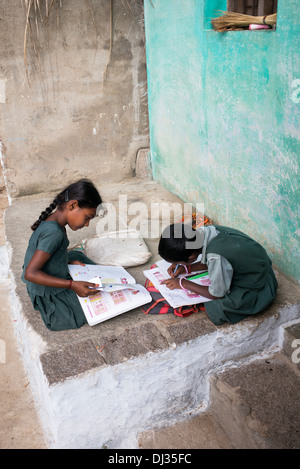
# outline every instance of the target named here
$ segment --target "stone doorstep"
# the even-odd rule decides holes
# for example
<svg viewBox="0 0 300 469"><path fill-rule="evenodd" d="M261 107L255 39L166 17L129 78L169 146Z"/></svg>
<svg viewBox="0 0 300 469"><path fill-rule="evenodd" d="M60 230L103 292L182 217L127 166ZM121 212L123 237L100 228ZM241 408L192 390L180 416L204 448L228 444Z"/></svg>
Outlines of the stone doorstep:
<svg viewBox="0 0 300 469"><path fill-rule="evenodd" d="M25 286L20 279L23 258L31 231L29 226L24 226L24 220L31 220L37 216L53 197L53 193L19 198L5 212L6 237L11 250L11 269L14 276L17 296L21 299L23 317L28 327L37 333L43 344L39 352L44 373L50 385L99 367L114 365L150 352L156 352L188 341L221 329L226 335L231 327L228 323L218 328L212 324L203 313L194 314L187 318L179 318L171 315L160 317L151 315L147 316L139 308L92 327L86 325L78 330L52 332L45 327L38 312L34 311L27 295ZM138 200L149 205L153 200L156 202L163 201L170 204L182 204L181 200L154 182L134 180L120 186L115 184L104 186L102 191L104 199L117 204L117 193L128 194L129 202ZM248 318L243 321L252 325L265 320L269 317L277 314L282 307L300 303L300 289L277 272L280 287L276 299L267 312L254 318ZM128 269L138 283L144 284L145 279L141 271L149 268L158 259L157 250L157 240L145 240L153 255L149 262L142 266ZM95 225L91 223L90 227L80 233L68 233L71 243L77 243L81 238L95 235Z"/></svg>
<svg viewBox="0 0 300 469"><path fill-rule="evenodd" d="M159 352L176 346L200 336L216 331L216 327L211 323L200 313L187 321L170 317L157 320L151 316L148 318L149 322L126 328L120 334L112 333L108 335L99 334L91 339L78 342L63 348L44 353L40 356L43 372L50 386L66 379L78 376L82 373L106 366L113 366L152 352ZM136 315L143 315L143 311L136 311Z"/></svg>
<svg viewBox="0 0 300 469"><path fill-rule="evenodd" d="M234 333L235 326L228 324L217 327L208 320L204 313L198 313L185 318L181 318L171 315L145 315L140 308L124 314L91 328L88 324L78 331L71 341L67 331L59 333L65 340L49 347L50 343L48 339L48 350L40 356L43 372L50 385L78 376L82 373L106 366L113 366L147 354L151 352L158 352L179 346L192 340L212 334L218 331L225 335ZM270 318L281 315L281 309L294 303L289 301L285 297L286 290L279 288L277 298L267 311L252 318L247 318L239 324L245 327L249 326L249 330L258 328ZM294 301L299 305L300 299L297 287L289 284L289 291ZM280 285L284 286L286 279L277 273ZM286 352L290 358L292 353L288 351L288 339L286 339ZM49 331L48 337L52 338L53 333ZM292 326L287 329L293 329L297 326Z"/></svg>
<svg viewBox="0 0 300 469"><path fill-rule="evenodd" d="M172 315L145 315L140 308L118 316L93 327L86 325L77 330L51 332L42 323L39 313L33 310L24 285L20 279L22 264L31 228L24 226L24 220L32 220L47 205L50 195L42 196L38 195L15 200L5 213L6 237L11 259L11 271L14 279L16 296L12 295L15 300L19 299L15 306L19 311L16 316L15 324L27 355L25 361L31 377L31 370L35 376L35 386L39 387L39 381L45 381L43 390L37 399L43 399L44 393L55 396L60 396L61 386L70 382L67 387L80 385L82 378L84 384L91 376L100 376L106 369L109 374L113 368L142 359L150 354L161 356L167 351L183 346L211 337L227 344L234 343L237 331L243 330L247 341L256 330L262 330L265 335L276 335L275 331L264 330L270 326L277 329L276 322L280 325L299 317L300 289L276 271L279 284L278 294L275 300L265 313L244 320L235 327L228 324L217 327L212 324L203 313L194 314L187 318L179 318ZM142 185L134 183L129 189L131 200L164 201L180 203L179 199L152 182L142 181ZM145 280L142 271L149 268L157 259L157 240L145 240L153 256L147 264L129 270L140 284ZM116 195L116 187L107 187L104 191L108 201ZM84 237L93 236L96 228L92 225L85 231ZM63 417L57 417L57 426L65 425ZM249 353L256 353L254 346Z"/></svg>
<svg viewBox="0 0 300 469"><path fill-rule="evenodd" d="M41 354L40 359L44 374L50 386L89 371L95 370L107 366L113 366L152 352L158 352L179 346L184 343L220 330L225 334L233 332L234 326L226 325L216 327L205 317L203 312L184 319L171 317L165 318L158 318L148 317L149 323L142 323L136 326L131 325L118 334L112 332L106 335L100 333L92 338L74 342L64 347ZM257 326L275 314L271 312L243 321L244 325L247 321L252 328L255 323ZM290 358L293 351L286 348L286 355ZM143 315L142 311L137 310L134 314Z"/></svg>

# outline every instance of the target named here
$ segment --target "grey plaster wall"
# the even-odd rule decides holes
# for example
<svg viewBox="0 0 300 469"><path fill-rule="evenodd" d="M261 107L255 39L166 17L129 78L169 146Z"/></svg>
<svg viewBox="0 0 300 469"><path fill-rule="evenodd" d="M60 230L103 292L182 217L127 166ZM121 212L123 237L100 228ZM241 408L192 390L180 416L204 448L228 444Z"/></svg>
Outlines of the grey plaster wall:
<svg viewBox="0 0 300 469"><path fill-rule="evenodd" d="M26 12L20 0L12 0L8 2L0 1L0 113L0 137L2 141L2 156L9 195L13 197L61 189L66 184L80 177L89 177L99 184L103 181L117 182L133 175L137 149L149 146L147 98L147 88L143 4L143 0L55 0L48 21L44 26L38 18L38 30L32 13L31 30L28 30L27 46L28 80L25 73L24 52L24 35L26 20ZM41 6L45 4L45 0L40 0Z"/></svg>

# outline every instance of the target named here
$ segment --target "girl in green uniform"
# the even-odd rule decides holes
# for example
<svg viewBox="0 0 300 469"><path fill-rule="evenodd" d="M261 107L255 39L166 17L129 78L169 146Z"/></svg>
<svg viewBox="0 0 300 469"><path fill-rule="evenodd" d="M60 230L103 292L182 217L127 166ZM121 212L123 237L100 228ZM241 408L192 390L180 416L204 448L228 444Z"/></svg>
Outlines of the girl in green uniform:
<svg viewBox="0 0 300 469"><path fill-rule="evenodd" d="M207 316L216 325L220 325L226 322L236 323L246 317L264 311L274 298L278 287L277 281L273 271L271 261L263 247L243 232L227 227L216 225L205 226L196 230L186 224L179 223L167 227L162 234L159 244L159 253L161 257L172 264L168 271L171 278L163 282L170 289L180 288L192 291L212 300L204 303ZM207 286L198 285L185 278L177 278L181 274L188 274L200 270L208 270L211 285ZM201 253L201 262L195 262Z"/></svg>
<svg viewBox="0 0 300 469"><path fill-rule="evenodd" d="M90 220L95 217L97 208L102 202L101 197L92 182L84 178L66 187L41 214L39 218L31 227L34 232L31 236L25 256L22 279L26 284L28 293L34 308L40 312L46 327L52 330L65 330L80 327L87 322L77 296L84 297L96 294L95 285L89 282L81 281L72 281L68 271L68 264L72 263L83 264L95 264L81 252L67 250L69 243L66 233L66 224L74 231L89 225Z"/></svg>

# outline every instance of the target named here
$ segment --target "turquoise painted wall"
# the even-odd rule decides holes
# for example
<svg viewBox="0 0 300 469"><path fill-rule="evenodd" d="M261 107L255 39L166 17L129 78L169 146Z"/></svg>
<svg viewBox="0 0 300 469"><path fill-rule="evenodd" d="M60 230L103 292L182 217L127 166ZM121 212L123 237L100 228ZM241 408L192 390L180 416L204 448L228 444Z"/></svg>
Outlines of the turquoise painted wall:
<svg viewBox="0 0 300 469"><path fill-rule="evenodd" d="M278 0L277 31L235 31L219 33L212 30L210 18L217 15L216 10L226 9L226 0L151 0L145 0L145 17L150 127L151 156L154 178L188 203L205 203L205 211L215 222L241 229L263 244L280 270L300 283L299 266L299 213L300 97L300 2L296 0Z"/></svg>

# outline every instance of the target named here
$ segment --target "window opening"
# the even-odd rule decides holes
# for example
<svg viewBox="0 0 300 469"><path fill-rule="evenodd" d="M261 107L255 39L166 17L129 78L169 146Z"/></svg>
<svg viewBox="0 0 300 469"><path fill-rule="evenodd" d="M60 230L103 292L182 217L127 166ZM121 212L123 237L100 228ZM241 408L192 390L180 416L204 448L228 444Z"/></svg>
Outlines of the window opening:
<svg viewBox="0 0 300 469"><path fill-rule="evenodd" d="M277 6L278 0L227 0L227 11L222 15L212 19L212 25L214 30L221 32L232 30L256 30L260 29L265 30L269 30L276 29L277 13Z"/></svg>
<svg viewBox="0 0 300 469"><path fill-rule="evenodd" d="M277 12L277 0L227 0L227 11L235 12L244 14L248 15L259 16L271 15Z"/></svg>

